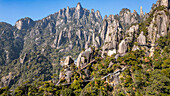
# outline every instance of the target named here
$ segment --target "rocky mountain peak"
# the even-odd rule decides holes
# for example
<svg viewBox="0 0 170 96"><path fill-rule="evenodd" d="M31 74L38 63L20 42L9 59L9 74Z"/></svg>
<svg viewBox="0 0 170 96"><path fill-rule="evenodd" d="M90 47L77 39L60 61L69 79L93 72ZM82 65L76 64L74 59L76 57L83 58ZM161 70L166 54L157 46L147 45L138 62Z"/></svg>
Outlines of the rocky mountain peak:
<svg viewBox="0 0 170 96"><path fill-rule="evenodd" d="M141 5L140 10L140 16L143 17L144 15L143 10Z"/></svg>
<svg viewBox="0 0 170 96"><path fill-rule="evenodd" d="M94 9L91 9L91 13L95 13Z"/></svg>
<svg viewBox="0 0 170 96"><path fill-rule="evenodd" d="M136 9L135 11L134 9L133 13L137 13Z"/></svg>
<svg viewBox="0 0 170 96"><path fill-rule="evenodd" d="M132 14L132 16L133 14L136 18L138 14L136 10L134 10Z"/></svg>
<svg viewBox="0 0 170 96"><path fill-rule="evenodd" d="M120 17L120 21L125 23L126 24L131 24L130 20L131 18L131 11L129 9L125 8L124 8L120 11L119 15Z"/></svg>
<svg viewBox="0 0 170 96"><path fill-rule="evenodd" d="M83 15L84 14L84 10L81 5L80 2L79 2L76 7L76 19L80 19Z"/></svg>
<svg viewBox="0 0 170 96"><path fill-rule="evenodd" d="M68 7L67 6L66 13L67 18L68 17L70 12L70 8Z"/></svg>
<svg viewBox="0 0 170 96"><path fill-rule="evenodd" d="M105 15L104 18L105 21L107 19L107 15Z"/></svg>
<svg viewBox="0 0 170 96"><path fill-rule="evenodd" d="M163 6L168 7L169 6L168 2L169 4L170 0L158 0L156 4L158 6Z"/></svg>
<svg viewBox="0 0 170 96"><path fill-rule="evenodd" d="M81 2L79 2L76 7L76 10L81 10L82 8L81 4L79 3Z"/></svg>
<svg viewBox="0 0 170 96"><path fill-rule="evenodd" d="M124 8L120 11L119 15L122 15L126 13L130 13L131 12L128 8Z"/></svg>
<svg viewBox="0 0 170 96"><path fill-rule="evenodd" d="M15 25L16 28L20 30L24 28L28 28L29 27L34 26L34 22L31 18L27 17L26 17L24 18L23 18L17 21Z"/></svg>
<svg viewBox="0 0 170 96"><path fill-rule="evenodd" d="M95 13L95 16L102 20L102 17L98 9Z"/></svg>
<svg viewBox="0 0 170 96"><path fill-rule="evenodd" d="M94 13L98 16L101 16L100 11L98 10Z"/></svg>
<svg viewBox="0 0 170 96"><path fill-rule="evenodd" d="M68 5L66 12L69 12L70 10L69 6Z"/></svg>

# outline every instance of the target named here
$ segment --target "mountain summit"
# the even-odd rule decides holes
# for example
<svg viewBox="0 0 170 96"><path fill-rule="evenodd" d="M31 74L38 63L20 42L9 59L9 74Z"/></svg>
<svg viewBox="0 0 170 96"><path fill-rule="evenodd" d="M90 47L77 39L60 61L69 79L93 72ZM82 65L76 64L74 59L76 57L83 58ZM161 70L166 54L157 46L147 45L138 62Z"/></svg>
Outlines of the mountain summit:
<svg viewBox="0 0 170 96"><path fill-rule="evenodd" d="M79 1L76 7L76 10L81 10L82 8L81 4L80 3Z"/></svg>

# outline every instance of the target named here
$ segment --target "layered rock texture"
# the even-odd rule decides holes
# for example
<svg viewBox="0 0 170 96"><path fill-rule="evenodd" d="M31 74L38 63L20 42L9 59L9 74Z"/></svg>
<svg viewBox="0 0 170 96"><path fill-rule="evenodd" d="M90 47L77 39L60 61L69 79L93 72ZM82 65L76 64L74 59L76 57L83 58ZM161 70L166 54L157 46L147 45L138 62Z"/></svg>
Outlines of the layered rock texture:
<svg viewBox="0 0 170 96"><path fill-rule="evenodd" d="M95 11L94 9L90 10L82 7L79 2L75 8L67 8L61 9L57 12L37 21L33 21L32 19L27 17L19 20L16 22L15 26L5 23L0 22L0 69L2 72L0 75L2 86L10 85L19 84L25 80L33 80L27 76L23 76L29 72L32 78L39 76L46 80L51 80L50 76L47 73L59 75L59 74L61 67L60 63L62 62L62 66L66 66L70 67L74 62L78 68L82 68L95 59L96 54L95 54L94 50L101 49L102 58L109 56L115 55L116 60L119 56L123 56L128 52L137 50L142 49L146 49L146 52L151 58L154 51L156 43L155 41L162 36L168 35L170 31L169 20L169 0L158 0L158 2L152 6L151 13L143 14L142 8L139 15L135 10L132 12L126 8L122 9L120 13L116 15L105 16L103 19L99 11ZM60 73L60 78L65 77L69 84L72 76L71 68L66 68L63 74ZM42 65L46 67L38 70L41 72L34 71L30 67L38 66L35 64ZM88 70L84 70L87 77L88 77ZM11 71L7 68L13 68L17 69ZM81 52L82 48L85 50ZM4 72L9 74L3 74L3 72ZM36 55L35 57L32 55ZM43 78L48 77L46 79Z"/></svg>

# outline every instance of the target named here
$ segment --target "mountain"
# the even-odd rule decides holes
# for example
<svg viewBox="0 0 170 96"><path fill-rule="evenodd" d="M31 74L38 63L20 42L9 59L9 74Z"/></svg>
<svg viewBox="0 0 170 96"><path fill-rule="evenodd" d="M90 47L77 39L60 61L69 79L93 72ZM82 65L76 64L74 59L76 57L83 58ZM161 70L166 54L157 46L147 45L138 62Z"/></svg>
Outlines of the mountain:
<svg viewBox="0 0 170 96"><path fill-rule="evenodd" d="M129 95L139 94L152 95L162 92L156 90L152 93L141 93L141 90L151 90L154 85L148 79L153 79L155 72L162 72L168 74L169 58L169 39L170 25L169 27L170 5L169 0L158 0L152 7L150 13L143 14L142 7L139 14L134 10L132 13L128 8L124 8L116 15L105 16L103 20L98 9L95 13L94 9L90 10L82 7L79 2L75 8L67 8L61 9L57 12L37 21L33 21L31 18L27 17L21 19L16 22L15 26L2 22L0 22L0 86L3 87L8 86L13 90L19 86L22 86L16 94L23 88L22 83L29 80L31 85L39 81L51 81L58 86L59 84L63 85L70 86L67 90L59 87L56 92L56 94L66 94L67 91L79 95L87 95L91 92L87 89L91 86L101 85L97 87L105 86L104 89L93 89L102 94L109 95L109 92L114 90L113 94L118 95L124 94ZM161 90L165 91L169 81L168 76L170 75L165 75L166 82L160 84L165 84ZM157 54L161 61L157 64L158 59ZM136 87L138 86L142 87L139 89ZM153 86L149 86L150 82ZM110 91L106 93L106 89ZM145 78L144 82L141 81ZM81 82L82 85L78 86ZM39 86L45 86L40 84ZM167 91L163 93L168 93Z"/></svg>
<svg viewBox="0 0 170 96"><path fill-rule="evenodd" d="M18 66L25 65L28 60L29 62L33 59L26 56L28 55L35 54L39 53L48 58L48 59L53 66L54 68L50 68L55 72L55 66L60 67L59 62L62 56L71 55L75 57L76 57L81 50L81 49L89 46L93 44L93 42L98 46L100 46L100 41L99 42L95 42L95 40L100 40L100 36L96 36L101 27L102 22L102 18L99 11L95 12L92 8L91 12L88 10L82 7L80 3L78 3L76 7L77 8L71 8L67 7L67 9L62 9L55 13L50 15L45 18L41 19L43 20L34 21L30 18L26 17L21 19L16 22L15 26L12 26L8 24L4 23L1 24L1 34L7 35L5 36L1 35L2 39L1 41L3 45L4 46L1 46L2 51L1 54L2 59L0 63L2 67L1 71L6 73L6 70L2 68L12 65L12 61L17 60L17 62ZM1 78L3 78L4 74L1 74ZM3 81L5 80L0 80Z"/></svg>

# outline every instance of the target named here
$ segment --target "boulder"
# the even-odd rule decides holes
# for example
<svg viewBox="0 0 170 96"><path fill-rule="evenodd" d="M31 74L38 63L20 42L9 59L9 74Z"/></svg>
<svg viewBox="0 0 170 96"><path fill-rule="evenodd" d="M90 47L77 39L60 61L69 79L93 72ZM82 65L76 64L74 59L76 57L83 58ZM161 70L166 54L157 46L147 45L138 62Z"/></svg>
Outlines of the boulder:
<svg viewBox="0 0 170 96"><path fill-rule="evenodd" d="M122 54L126 53L128 48L127 49L127 45L125 39L124 40L123 39L119 45L118 53Z"/></svg>
<svg viewBox="0 0 170 96"><path fill-rule="evenodd" d="M72 56L67 56L64 62L65 67L66 66L70 66L73 62L74 64L74 60L70 57Z"/></svg>
<svg viewBox="0 0 170 96"><path fill-rule="evenodd" d="M84 66L86 62L86 64L89 63L92 59L94 54L93 53L93 49L91 48L89 48L87 49L79 54L79 55L77 59L77 67L80 68L78 67L83 67L83 64Z"/></svg>
<svg viewBox="0 0 170 96"><path fill-rule="evenodd" d="M150 51L149 57L153 57L155 49L154 47L150 47L152 48L148 51Z"/></svg>
<svg viewBox="0 0 170 96"><path fill-rule="evenodd" d="M118 58L119 56L120 58L120 54L116 54L115 57L116 61Z"/></svg>
<svg viewBox="0 0 170 96"><path fill-rule="evenodd" d="M143 33L143 30L137 39L138 44L141 45L146 45L146 38Z"/></svg>
<svg viewBox="0 0 170 96"><path fill-rule="evenodd" d="M140 48L136 45L134 45L132 49L132 51L140 50L138 49Z"/></svg>
<svg viewBox="0 0 170 96"><path fill-rule="evenodd" d="M67 83L71 83L72 71L66 71L65 74L66 75L65 78L67 82Z"/></svg>
<svg viewBox="0 0 170 96"><path fill-rule="evenodd" d="M109 50L107 54L109 56L110 56L114 54L116 54L116 49L112 49L114 50Z"/></svg>

